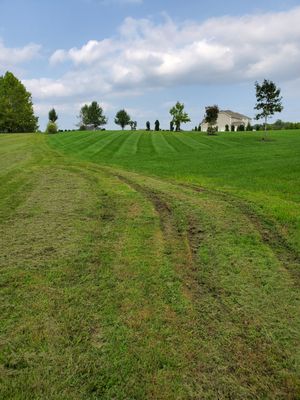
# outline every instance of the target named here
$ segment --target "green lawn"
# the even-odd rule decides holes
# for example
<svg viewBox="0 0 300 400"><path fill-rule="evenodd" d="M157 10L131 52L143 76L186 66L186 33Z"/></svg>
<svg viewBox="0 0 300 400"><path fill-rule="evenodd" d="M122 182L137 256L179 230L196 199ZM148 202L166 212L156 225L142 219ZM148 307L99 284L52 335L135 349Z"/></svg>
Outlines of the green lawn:
<svg viewBox="0 0 300 400"><path fill-rule="evenodd" d="M229 193L243 198L252 202L272 217L278 219L284 229L290 229L289 238L300 251L300 215L299 211L300 195L300 131L279 131L269 134L269 142L261 142L262 133L225 133L211 137L197 132L179 133L161 132L157 133L139 132L120 132L62 134L51 137L49 141L51 147L77 159L88 161L102 165L109 165L143 174L165 178L181 182L191 183Z"/></svg>
<svg viewBox="0 0 300 400"><path fill-rule="evenodd" d="M300 324L299 307L300 225L300 131L270 133L269 142L261 142L259 133L226 133L211 137L198 133L106 132L64 133L51 136L37 134L19 135L0 135L0 293L1 297L0 344L0 399L7 399L249 399L296 399L300 398L299 341Z"/></svg>

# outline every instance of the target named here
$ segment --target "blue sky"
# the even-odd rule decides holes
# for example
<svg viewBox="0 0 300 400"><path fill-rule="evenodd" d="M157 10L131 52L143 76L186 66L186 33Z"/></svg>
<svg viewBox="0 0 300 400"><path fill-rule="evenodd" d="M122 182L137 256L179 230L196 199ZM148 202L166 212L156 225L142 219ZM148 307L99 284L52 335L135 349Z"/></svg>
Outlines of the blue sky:
<svg viewBox="0 0 300 400"><path fill-rule="evenodd" d="M36 112L40 119L40 127L44 130L49 109L55 107L59 115L59 125L62 129L75 127L80 108L83 104L96 100L101 104L109 118L108 128L116 128L113 122L115 113L121 108L126 108L139 127L144 127L147 120L153 124L156 119L160 119L163 129L169 126L169 109L178 100L184 103L193 121L185 127L190 128L200 123L206 105L217 104L223 109L230 109L253 117L255 100L254 82L266 78L274 80L282 90L285 110L274 118L296 121L300 121L300 1L266 0L243 1L149 0L19 0L0 0L0 75L7 70L14 72L32 93Z"/></svg>

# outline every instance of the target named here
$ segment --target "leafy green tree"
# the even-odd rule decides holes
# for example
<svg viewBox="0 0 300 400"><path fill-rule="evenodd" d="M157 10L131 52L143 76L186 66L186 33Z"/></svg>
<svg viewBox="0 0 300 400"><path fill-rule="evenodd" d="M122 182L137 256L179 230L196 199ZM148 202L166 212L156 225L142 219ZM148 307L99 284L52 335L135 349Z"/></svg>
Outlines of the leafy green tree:
<svg viewBox="0 0 300 400"><path fill-rule="evenodd" d="M81 108L79 117L80 119L79 126L90 126L94 129L96 129L106 124L107 124L107 119L105 115L103 114L103 110L96 101L94 101L89 105L86 104Z"/></svg>
<svg viewBox="0 0 300 400"><path fill-rule="evenodd" d="M150 131L151 125L150 127L150 123L148 120L146 123L146 130L149 131Z"/></svg>
<svg viewBox="0 0 300 400"><path fill-rule="evenodd" d="M115 121L114 119L115 124L120 125L122 129L123 131L125 127L125 126L129 125L131 120L130 116L129 115L126 111L127 110L121 109L123 110L119 110L116 114Z"/></svg>
<svg viewBox="0 0 300 400"><path fill-rule="evenodd" d="M256 116L256 121L263 117L265 121L264 126L265 133L267 129L267 124L268 118L276 112L281 112L283 109L282 102L282 98L280 95L281 90L277 87L273 81L264 79L261 85L257 82L255 82L256 96L257 102L254 109L260 111Z"/></svg>
<svg viewBox="0 0 300 400"><path fill-rule="evenodd" d="M159 120L156 120L155 123L155 131L160 131L160 124Z"/></svg>
<svg viewBox="0 0 300 400"><path fill-rule="evenodd" d="M49 121L50 121L54 123L57 121L58 117L58 116L54 108L50 110L49 113Z"/></svg>
<svg viewBox="0 0 300 400"><path fill-rule="evenodd" d="M107 119L105 115L103 114L103 110L96 101L93 101L89 107L89 122L95 129L106 124L107 124Z"/></svg>
<svg viewBox="0 0 300 400"><path fill-rule="evenodd" d="M23 84L10 72L6 72L5 75L0 77L0 132L14 132L18 133L23 132L35 132L38 128L38 118L34 116L32 97Z"/></svg>
<svg viewBox="0 0 300 400"><path fill-rule="evenodd" d="M214 106L207 106L205 109L205 113L204 120L208 125L207 133L210 134L214 133L215 131L213 128L217 121L219 113L219 107L216 105L212 105Z"/></svg>
<svg viewBox="0 0 300 400"><path fill-rule="evenodd" d="M188 115L184 110L184 104L179 102L177 102L174 107L171 108L169 112L170 112L171 116L173 117L172 120L175 125L176 129L176 131L180 131L181 123L185 123L190 122L190 119Z"/></svg>
<svg viewBox="0 0 300 400"><path fill-rule="evenodd" d="M80 121L79 121L78 125L82 127L84 126L86 128L89 123L89 117L88 113L89 111L89 107L86 103L81 109L80 111L79 118Z"/></svg>

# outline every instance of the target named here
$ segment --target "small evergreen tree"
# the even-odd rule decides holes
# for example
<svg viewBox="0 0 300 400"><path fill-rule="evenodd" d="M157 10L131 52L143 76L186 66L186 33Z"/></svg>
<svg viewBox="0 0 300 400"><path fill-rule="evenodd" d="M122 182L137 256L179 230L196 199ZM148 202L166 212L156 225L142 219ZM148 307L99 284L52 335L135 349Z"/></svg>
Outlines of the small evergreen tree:
<svg viewBox="0 0 300 400"><path fill-rule="evenodd" d="M116 114L115 121L114 119L115 124L120 125L123 131L124 130L125 126L129 125L131 119L128 113L123 109L121 110L119 110Z"/></svg>
<svg viewBox="0 0 300 400"><path fill-rule="evenodd" d="M173 132L174 130L174 124L173 119L170 123L170 131Z"/></svg>
<svg viewBox="0 0 300 400"><path fill-rule="evenodd" d="M58 116L54 108L50 110L48 116L49 114L49 121L53 122L54 124L57 121L58 117Z"/></svg>
<svg viewBox="0 0 300 400"><path fill-rule="evenodd" d="M249 122L248 123L246 127L246 131L252 131L253 129L253 128Z"/></svg>
<svg viewBox="0 0 300 400"><path fill-rule="evenodd" d="M231 132L234 132L235 130L235 126L233 125L231 125Z"/></svg>
<svg viewBox="0 0 300 400"><path fill-rule="evenodd" d="M160 124L159 120L156 120L155 123L155 131L160 131Z"/></svg>
<svg viewBox="0 0 300 400"><path fill-rule="evenodd" d="M229 132L229 126L227 123L225 126L225 131L228 132Z"/></svg>
<svg viewBox="0 0 300 400"><path fill-rule="evenodd" d="M146 123L146 130L149 131L150 131L151 128L150 123L148 120Z"/></svg>

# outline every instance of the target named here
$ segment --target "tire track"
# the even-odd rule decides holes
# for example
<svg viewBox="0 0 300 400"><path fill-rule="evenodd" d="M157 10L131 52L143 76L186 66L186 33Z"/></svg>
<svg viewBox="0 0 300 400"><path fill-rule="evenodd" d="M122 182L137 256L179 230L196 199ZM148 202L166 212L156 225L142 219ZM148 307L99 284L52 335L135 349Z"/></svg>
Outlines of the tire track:
<svg viewBox="0 0 300 400"><path fill-rule="evenodd" d="M239 210L251 223L260 235L262 242L270 248L284 267L291 275L296 286L300 286L300 255L298 251L294 249L284 236L279 231L274 221L258 215L254 210L251 204L241 200L240 198L234 197L226 193L189 184L178 184L181 186L192 190L199 193L204 192L208 193L217 198L220 198Z"/></svg>
<svg viewBox="0 0 300 400"><path fill-rule="evenodd" d="M154 208L158 215L165 242L165 250L166 254L183 278L184 292L189 299L198 297L200 285L202 292L206 290L199 281L198 272L198 252L205 233L201 228L195 218L191 215L188 216L187 221L188 225L186 230L181 230L176 223L173 213L172 207L169 202L162 198L161 194L153 190L139 184L121 174L111 174L148 199L152 203Z"/></svg>

